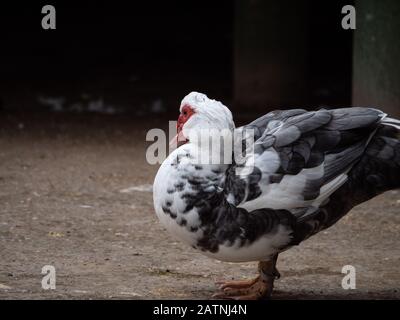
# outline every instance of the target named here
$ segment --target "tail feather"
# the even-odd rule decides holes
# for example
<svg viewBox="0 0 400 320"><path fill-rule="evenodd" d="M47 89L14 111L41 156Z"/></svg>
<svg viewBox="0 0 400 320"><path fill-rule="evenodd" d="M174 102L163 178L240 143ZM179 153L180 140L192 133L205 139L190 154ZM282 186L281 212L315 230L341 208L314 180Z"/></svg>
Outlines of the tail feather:
<svg viewBox="0 0 400 320"><path fill-rule="evenodd" d="M391 126L399 130L400 130L400 120L395 119L395 118L386 117L380 122L385 125Z"/></svg>
<svg viewBox="0 0 400 320"><path fill-rule="evenodd" d="M363 156L359 162L349 173L349 178L350 190L354 190L356 202L360 203L370 199L386 191L400 188L400 121L396 119L386 117L381 120L381 124L372 138L365 151Z"/></svg>

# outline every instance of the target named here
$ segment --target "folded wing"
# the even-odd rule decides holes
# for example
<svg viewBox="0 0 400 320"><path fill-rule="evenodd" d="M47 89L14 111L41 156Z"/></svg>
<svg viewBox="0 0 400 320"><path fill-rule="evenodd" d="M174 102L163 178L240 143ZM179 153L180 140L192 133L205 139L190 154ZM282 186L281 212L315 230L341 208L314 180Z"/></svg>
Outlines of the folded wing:
<svg viewBox="0 0 400 320"><path fill-rule="evenodd" d="M308 111L299 109L284 111L274 111L237 130L244 132L250 129L254 134L255 141L251 148L247 148L247 160L243 163L235 163L229 169L226 180L225 191L228 201L249 211L263 208L280 209L287 209L293 212L311 212L322 204L346 181L348 172L360 158L380 122L386 115L380 111L370 108L343 108L343 109ZM243 171L237 171L244 168L248 169ZM249 157L254 153L254 158ZM241 172L246 174L237 175Z"/></svg>

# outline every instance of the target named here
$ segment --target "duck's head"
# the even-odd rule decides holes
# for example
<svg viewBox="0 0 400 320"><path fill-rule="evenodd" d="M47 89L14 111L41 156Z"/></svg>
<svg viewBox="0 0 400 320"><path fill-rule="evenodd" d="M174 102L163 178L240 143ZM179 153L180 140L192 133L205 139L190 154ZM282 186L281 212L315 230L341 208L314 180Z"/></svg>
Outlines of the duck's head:
<svg viewBox="0 0 400 320"><path fill-rule="evenodd" d="M226 130L233 131L235 126L233 120L232 115L229 109L219 101L210 99L204 94L196 92L190 92L182 101L180 107L180 114L177 123L177 136L172 139L171 143L180 143L189 141L191 136L194 134L199 134L200 131L207 132L207 130L220 131Z"/></svg>

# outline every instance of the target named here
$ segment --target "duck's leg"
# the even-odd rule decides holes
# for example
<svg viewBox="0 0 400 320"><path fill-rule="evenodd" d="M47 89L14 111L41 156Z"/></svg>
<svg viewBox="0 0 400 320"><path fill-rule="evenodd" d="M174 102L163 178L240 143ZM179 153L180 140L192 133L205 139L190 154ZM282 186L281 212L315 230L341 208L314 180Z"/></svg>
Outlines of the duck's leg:
<svg viewBox="0 0 400 320"><path fill-rule="evenodd" d="M259 276L252 280L234 281L220 281L216 283L220 285L220 292L213 295L214 298L242 300L250 300L267 299L271 296L274 280L281 276L276 268L276 264L278 255L276 255L269 261L265 261L259 262Z"/></svg>

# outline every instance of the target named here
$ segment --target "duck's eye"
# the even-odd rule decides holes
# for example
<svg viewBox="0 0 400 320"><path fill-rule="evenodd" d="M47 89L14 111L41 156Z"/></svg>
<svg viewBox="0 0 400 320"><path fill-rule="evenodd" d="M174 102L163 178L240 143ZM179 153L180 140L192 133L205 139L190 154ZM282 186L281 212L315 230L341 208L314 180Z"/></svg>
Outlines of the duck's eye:
<svg viewBox="0 0 400 320"><path fill-rule="evenodd" d="M187 116L185 115L187 115L187 111L185 109L183 112L183 115Z"/></svg>

